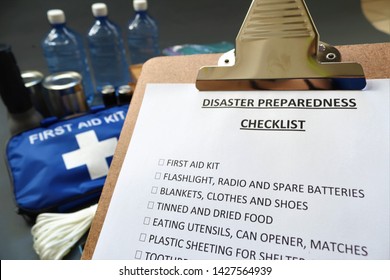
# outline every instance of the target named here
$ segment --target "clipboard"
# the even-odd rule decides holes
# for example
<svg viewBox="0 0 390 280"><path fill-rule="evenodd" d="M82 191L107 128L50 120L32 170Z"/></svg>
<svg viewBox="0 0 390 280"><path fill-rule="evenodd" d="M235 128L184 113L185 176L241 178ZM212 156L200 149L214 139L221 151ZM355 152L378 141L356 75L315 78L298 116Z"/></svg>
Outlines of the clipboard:
<svg viewBox="0 0 390 280"><path fill-rule="evenodd" d="M195 83L199 69L205 65L217 64L216 63L222 54L212 54L210 55L200 55L169 57L159 57L151 59L144 64L134 94L118 143L114 156L101 196L96 214L91 227L83 253L82 259L91 259L93 255L115 187L133 132L141 106L146 86L149 83ZM343 61L354 61L360 63L364 70L367 79L371 79L390 78L390 43L380 43L376 44L346 45L337 47L343 57Z"/></svg>

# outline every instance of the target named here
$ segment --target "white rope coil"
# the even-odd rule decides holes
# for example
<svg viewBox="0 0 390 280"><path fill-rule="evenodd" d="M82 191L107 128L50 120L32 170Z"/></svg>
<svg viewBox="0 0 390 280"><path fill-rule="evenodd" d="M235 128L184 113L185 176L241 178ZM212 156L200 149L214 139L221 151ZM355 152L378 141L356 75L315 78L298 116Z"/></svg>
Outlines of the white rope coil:
<svg viewBox="0 0 390 280"><path fill-rule="evenodd" d="M33 236L34 248L35 252L39 255L40 259L45 260L58 260L63 258L80 239L90 227L98 205L96 204L89 207L73 213L58 214L52 213L45 213L38 215L36 223L31 230Z"/></svg>

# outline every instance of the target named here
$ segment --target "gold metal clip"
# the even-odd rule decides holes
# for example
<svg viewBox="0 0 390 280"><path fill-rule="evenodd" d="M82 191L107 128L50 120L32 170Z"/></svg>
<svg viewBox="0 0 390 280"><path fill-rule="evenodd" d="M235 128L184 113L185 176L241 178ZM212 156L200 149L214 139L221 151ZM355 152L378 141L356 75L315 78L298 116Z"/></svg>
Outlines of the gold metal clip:
<svg viewBox="0 0 390 280"><path fill-rule="evenodd" d="M333 47L319 41L319 35L304 0L253 0L242 26L237 36L235 51L218 66L205 66L200 69L197 77L196 86L200 91L212 91L221 90L225 91L242 90L307 90L312 89L359 90L367 86L363 70L360 64L354 63L340 63L340 53Z"/></svg>

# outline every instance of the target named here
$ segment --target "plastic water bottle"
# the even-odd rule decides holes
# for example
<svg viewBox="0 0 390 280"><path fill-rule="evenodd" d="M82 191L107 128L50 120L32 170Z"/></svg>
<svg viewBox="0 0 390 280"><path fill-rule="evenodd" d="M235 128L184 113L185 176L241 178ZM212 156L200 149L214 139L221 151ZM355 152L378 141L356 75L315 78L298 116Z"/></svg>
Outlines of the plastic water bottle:
<svg viewBox="0 0 390 280"><path fill-rule="evenodd" d="M130 20L127 31L127 38L128 48L130 56L130 64L138 64L143 63L147 60L160 54L158 39L159 41L158 28L156 23L150 16L147 11L148 7L148 3L147 0L134 0L133 5L135 12L135 17Z"/></svg>
<svg viewBox="0 0 390 280"><path fill-rule="evenodd" d="M87 99L88 104L91 104L93 99L95 90L92 82L82 38L80 35L66 26L65 13L61 10L56 9L47 11L47 16L52 28L42 42L42 47L44 54L50 73L54 73L66 71L75 71L82 75L84 92Z"/></svg>
<svg viewBox="0 0 390 280"><path fill-rule="evenodd" d="M112 85L116 88L131 81L131 77L129 71L129 66L126 60L126 54L120 28L108 18L108 10L106 4L102 3L96 3L92 5L92 12L95 18L95 22L88 32L87 38L92 68L96 86L98 92L101 92L102 88L107 85Z"/></svg>

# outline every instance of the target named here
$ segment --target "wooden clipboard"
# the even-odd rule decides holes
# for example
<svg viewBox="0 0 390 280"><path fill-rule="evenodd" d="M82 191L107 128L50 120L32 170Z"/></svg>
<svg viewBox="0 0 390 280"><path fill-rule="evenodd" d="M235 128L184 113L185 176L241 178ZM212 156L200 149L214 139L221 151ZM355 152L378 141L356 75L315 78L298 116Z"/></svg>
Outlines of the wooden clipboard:
<svg viewBox="0 0 390 280"><path fill-rule="evenodd" d="M146 86L149 83L195 83L199 69L203 66L208 65L216 65L221 54L214 54L210 55L200 55L165 57L160 57L149 60L143 66L130 107L120 137L108 175L102 192L97 211L92 224L83 253L82 259L91 259L101 231L104 221L126 152L129 145L141 106ZM362 65L367 79L371 79L390 78L390 43L380 43L378 44L369 44L338 46L337 48L341 53L343 62L350 61L358 62Z"/></svg>

